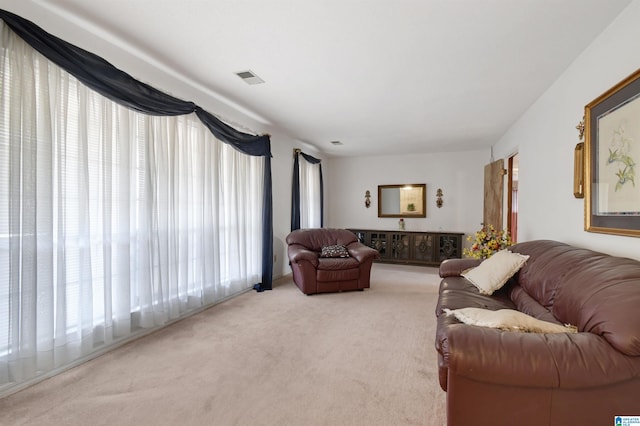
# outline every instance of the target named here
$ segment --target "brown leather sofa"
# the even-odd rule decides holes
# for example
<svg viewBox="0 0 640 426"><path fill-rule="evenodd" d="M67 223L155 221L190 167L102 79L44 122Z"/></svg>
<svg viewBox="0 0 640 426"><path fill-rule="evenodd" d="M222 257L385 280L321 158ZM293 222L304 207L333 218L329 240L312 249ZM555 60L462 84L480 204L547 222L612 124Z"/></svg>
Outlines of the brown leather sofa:
<svg viewBox="0 0 640 426"><path fill-rule="evenodd" d="M509 250L531 256L521 270L501 289L490 296L480 294L472 284L459 274L480 261L470 259L454 259L443 262L440 267L441 284L436 313L437 317L436 346L438 357L440 386L447 392L447 425L614 425L614 415L640 416L640 262L574 247L556 241L540 240L515 244ZM515 332L464 324L443 311L471 307L494 310L506 308L515 309L542 320L578 326L578 333L545 334Z"/></svg>
<svg viewBox="0 0 640 426"><path fill-rule="evenodd" d="M318 228L316 229L302 229L291 232L285 239L288 246L288 255L292 269L294 282L304 294L360 290L370 287L370 273L373 260L379 256L378 251L359 242L355 234L350 231L342 229ZM349 257L321 257L322 248L337 245L345 246Z"/></svg>

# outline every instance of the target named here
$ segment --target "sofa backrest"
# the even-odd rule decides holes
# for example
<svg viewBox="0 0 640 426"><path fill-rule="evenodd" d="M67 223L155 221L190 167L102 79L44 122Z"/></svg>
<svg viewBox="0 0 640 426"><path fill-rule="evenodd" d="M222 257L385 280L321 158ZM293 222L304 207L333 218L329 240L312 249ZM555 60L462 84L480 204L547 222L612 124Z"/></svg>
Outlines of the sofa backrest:
<svg viewBox="0 0 640 426"><path fill-rule="evenodd" d="M321 228L314 228L310 229L301 229L293 231L286 237L286 242L288 245L295 244L299 244L311 250L319 252L321 251L323 247L331 245L342 245L346 246L354 242L358 241L354 233L345 229Z"/></svg>
<svg viewBox="0 0 640 426"><path fill-rule="evenodd" d="M511 247L512 251L531 256L518 275L518 283L526 293L552 312L553 316L561 322L576 325L580 331L595 333L606 339L613 347L630 356L640 356L640 262L636 260L612 256L550 240L539 240L516 244Z"/></svg>

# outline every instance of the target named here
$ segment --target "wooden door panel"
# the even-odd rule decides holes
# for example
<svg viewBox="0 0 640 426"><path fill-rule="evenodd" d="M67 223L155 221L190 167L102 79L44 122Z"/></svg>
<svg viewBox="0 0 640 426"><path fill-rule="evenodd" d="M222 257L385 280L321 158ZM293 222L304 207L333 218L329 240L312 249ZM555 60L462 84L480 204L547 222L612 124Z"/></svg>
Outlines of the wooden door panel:
<svg viewBox="0 0 640 426"><path fill-rule="evenodd" d="M503 229L503 198L504 182L503 178L504 174L504 159L499 159L485 166L484 171L484 198L483 221L483 225L492 225L497 229Z"/></svg>

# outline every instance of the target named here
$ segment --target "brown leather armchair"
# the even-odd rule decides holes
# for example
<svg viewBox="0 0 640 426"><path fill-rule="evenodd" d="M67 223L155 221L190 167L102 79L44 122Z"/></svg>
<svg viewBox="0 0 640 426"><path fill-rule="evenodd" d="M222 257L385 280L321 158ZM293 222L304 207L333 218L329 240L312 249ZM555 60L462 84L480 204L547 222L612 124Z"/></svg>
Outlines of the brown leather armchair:
<svg viewBox="0 0 640 426"><path fill-rule="evenodd" d="M358 290L363 290L370 287L370 273L373 260L379 256L378 251L359 242L356 236L350 231L343 229L316 228L312 229L302 229L291 232L286 238L288 246L288 255L292 269L294 282L304 294ZM344 246L348 253L348 257L320 257L324 248L337 245Z"/></svg>

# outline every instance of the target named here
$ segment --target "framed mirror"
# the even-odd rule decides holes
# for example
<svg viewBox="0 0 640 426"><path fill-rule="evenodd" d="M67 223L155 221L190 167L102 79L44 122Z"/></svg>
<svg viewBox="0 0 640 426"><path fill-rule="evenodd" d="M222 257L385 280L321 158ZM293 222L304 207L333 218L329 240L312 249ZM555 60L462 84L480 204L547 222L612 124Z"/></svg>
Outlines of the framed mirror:
<svg viewBox="0 0 640 426"><path fill-rule="evenodd" d="M378 217L384 217L393 218L398 217L409 218L413 217L420 218L426 217L426 184L400 184L396 185L378 185Z"/></svg>

